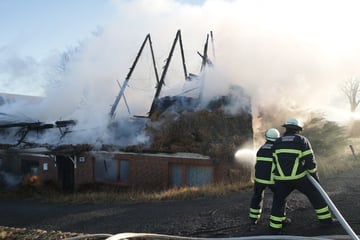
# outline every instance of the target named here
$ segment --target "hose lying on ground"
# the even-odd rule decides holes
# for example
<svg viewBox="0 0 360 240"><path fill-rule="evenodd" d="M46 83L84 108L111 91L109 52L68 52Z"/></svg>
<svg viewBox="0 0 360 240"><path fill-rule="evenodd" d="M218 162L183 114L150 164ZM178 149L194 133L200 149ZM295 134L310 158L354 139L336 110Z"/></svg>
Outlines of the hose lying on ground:
<svg viewBox="0 0 360 240"><path fill-rule="evenodd" d="M75 237L65 239L68 240L76 240L92 238L93 239L115 240L134 239L156 239L179 240L293 240L295 239L300 240L335 240L348 239L348 237L343 235L311 237L298 236L280 235L249 236L245 237L221 238L208 238L186 237L170 235L159 234L143 233L121 233L113 235L103 234L96 234L86 235ZM316 188L320 192L324 199L328 204L331 211L349 235L352 240L359 240L358 236L355 233L343 217L325 191L321 186L312 176L308 174L307 177Z"/></svg>
<svg viewBox="0 0 360 240"><path fill-rule="evenodd" d="M184 237L180 236L159 234L143 233L119 233L121 234L116 234L106 238L101 238L100 234L92 234L75 237L65 239L68 240L92 239L113 240L137 239L146 239L179 240L346 240L350 238L346 235L325 236L311 237L298 236L282 235L275 235L253 236L240 237L222 238L208 238L188 237ZM105 237L104 234L102 237Z"/></svg>
<svg viewBox="0 0 360 240"><path fill-rule="evenodd" d="M335 216L336 218L340 223L343 227L346 232L348 233L352 240L359 240L358 236L355 233L346 221L338 210L335 205L325 191L317 181L309 174L307 174L308 179L311 181L311 182L321 194L329 206L329 207L331 211Z"/></svg>

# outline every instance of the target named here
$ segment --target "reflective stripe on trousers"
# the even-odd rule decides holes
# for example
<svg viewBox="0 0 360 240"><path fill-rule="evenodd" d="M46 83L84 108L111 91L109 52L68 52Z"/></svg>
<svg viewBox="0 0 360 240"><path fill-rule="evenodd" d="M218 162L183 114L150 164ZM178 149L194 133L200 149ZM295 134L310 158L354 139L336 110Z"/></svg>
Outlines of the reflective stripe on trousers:
<svg viewBox="0 0 360 240"><path fill-rule="evenodd" d="M249 216L250 218L258 220L260 218L262 210L260 209L258 209L250 208L249 212Z"/></svg>
<svg viewBox="0 0 360 240"><path fill-rule="evenodd" d="M315 209L316 214L319 221L320 219L320 221L323 220L330 219L331 218L331 214L327 205L326 207L318 209Z"/></svg>
<svg viewBox="0 0 360 240"><path fill-rule="evenodd" d="M269 226L272 228L279 229L281 229L286 218L285 216L280 217L278 216L270 215L270 222Z"/></svg>

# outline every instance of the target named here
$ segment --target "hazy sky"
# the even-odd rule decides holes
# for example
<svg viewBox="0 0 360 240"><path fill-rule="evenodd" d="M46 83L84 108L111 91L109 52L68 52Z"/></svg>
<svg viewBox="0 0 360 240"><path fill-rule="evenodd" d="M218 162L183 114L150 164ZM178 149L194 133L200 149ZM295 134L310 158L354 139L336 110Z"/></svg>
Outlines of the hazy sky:
<svg viewBox="0 0 360 240"><path fill-rule="evenodd" d="M121 14L115 6L117 2L126 2L126 0L75 0L77 1L67 0L50 1L42 0L2 0L0 3L0 32L1 36L0 41L0 49L7 47L13 48L20 56L30 56L39 59L46 57L52 51L62 51L89 37L91 33L96 31L100 27L104 27L107 23L115 22ZM204 0L178 0L178 2L197 5L202 4Z"/></svg>
<svg viewBox="0 0 360 240"><path fill-rule="evenodd" d="M217 70L207 75L206 92L219 91L225 83L235 83L242 86L250 93L255 104L267 104L274 103L288 107L297 106L324 108L336 108L347 112L347 103L340 91L339 85L347 79L359 76L360 51L360 32L358 14L360 2L356 0L270 0L206 0L202 1L168 0L67 0L57 1L35 0L0 0L0 92L48 96L53 110L40 111L56 117L65 117L77 114L79 109L84 109L88 112L97 109L108 110L119 90L117 80L121 84L127 73L146 34L151 34L159 72L166 58L177 30L181 29L185 53L189 72L198 73L201 60L196 52L202 50L206 35L210 31L214 32L215 65ZM133 104L145 102L134 92L154 87L154 80L149 63L145 58L142 64L142 76L131 82L133 93L129 90L126 95ZM77 48L61 78L56 73L55 69L63 52L70 52ZM169 73L181 75L180 66ZM65 100L59 102L59 97Z"/></svg>

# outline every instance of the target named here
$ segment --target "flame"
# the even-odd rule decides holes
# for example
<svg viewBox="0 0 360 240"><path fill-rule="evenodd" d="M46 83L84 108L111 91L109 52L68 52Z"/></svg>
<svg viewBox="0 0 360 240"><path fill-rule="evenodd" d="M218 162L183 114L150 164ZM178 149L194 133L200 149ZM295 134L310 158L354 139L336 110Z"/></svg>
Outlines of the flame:
<svg viewBox="0 0 360 240"><path fill-rule="evenodd" d="M23 185L39 185L41 182L41 180L39 176L35 175L33 175L25 177L23 181Z"/></svg>

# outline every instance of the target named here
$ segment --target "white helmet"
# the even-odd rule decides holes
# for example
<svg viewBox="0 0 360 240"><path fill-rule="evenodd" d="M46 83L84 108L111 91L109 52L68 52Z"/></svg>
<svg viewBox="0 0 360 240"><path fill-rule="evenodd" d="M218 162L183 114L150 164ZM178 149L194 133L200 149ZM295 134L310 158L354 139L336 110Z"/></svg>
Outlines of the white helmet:
<svg viewBox="0 0 360 240"><path fill-rule="evenodd" d="M299 131L303 130L303 125L301 121L295 118L289 118L282 126L286 128L292 128L290 129L301 130Z"/></svg>
<svg viewBox="0 0 360 240"><path fill-rule="evenodd" d="M271 141L275 141L276 139L280 137L280 134L278 130L274 128L272 128L268 129L265 133L265 136L267 140Z"/></svg>

